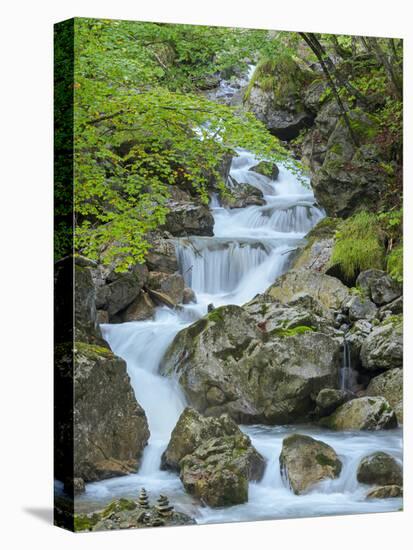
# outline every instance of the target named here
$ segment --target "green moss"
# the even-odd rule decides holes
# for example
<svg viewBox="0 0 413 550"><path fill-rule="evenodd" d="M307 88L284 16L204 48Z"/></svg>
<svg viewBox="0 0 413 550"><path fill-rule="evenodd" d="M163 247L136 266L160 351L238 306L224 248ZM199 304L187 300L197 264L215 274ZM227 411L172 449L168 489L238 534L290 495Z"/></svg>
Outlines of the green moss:
<svg viewBox="0 0 413 550"><path fill-rule="evenodd" d="M318 453L315 458L316 458L317 463L322 466L332 466L330 467L336 468L337 464L336 461L335 461L324 454L322 453Z"/></svg>
<svg viewBox="0 0 413 550"><path fill-rule="evenodd" d="M311 229L307 236L307 240L316 239L329 238L333 237L338 226L341 221L337 218L325 217Z"/></svg>
<svg viewBox="0 0 413 550"><path fill-rule="evenodd" d="M75 352L81 353L88 356L94 356L98 355L99 356L103 355L108 356L112 356L113 354L110 349L100 346L92 344L80 342L76 342L74 346Z"/></svg>
<svg viewBox="0 0 413 550"><path fill-rule="evenodd" d="M91 531L95 524L99 521L100 517L97 513L90 516L88 515L79 515L75 514L74 519L74 531L78 532L81 531Z"/></svg>
<svg viewBox="0 0 413 550"><path fill-rule="evenodd" d="M403 281L403 243L401 243L396 247L388 254L386 262L387 271L392 278L401 284Z"/></svg>
<svg viewBox="0 0 413 550"><path fill-rule="evenodd" d="M250 96L252 88L257 85L264 91L273 93L274 99L279 99L285 101L286 96L297 93L303 86L313 79L313 75L301 69L290 54L286 54L271 58L264 58L259 61L245 93L244 99L248 100Z"/></svg>
<svg viewBox="0 0 413 550"><path fill-rule="evenodd" d="M378 118L372 115L366 113L360 109L353 109L349 114L350 123L353 130L359 139L359 140L363 142L370 143L379 134L380 130L380 122Z"/></svg>
<svg viewBox="0 0 413 550"><path fill-rule="evenodd" d="M121 498L110 503L101 513L101 518L105 518L109 516L115 512L127 511L136 510L137 506L136 502L123 498Z"/></svg>
<svg viewBox="0 0 413 550"><path fill-rule="evenodd" d="M217 308L215 309L208 314L207 317L209 321L218 322L224 322L223 308L224 306L219 308Z"/></svg>
<svg viewBox="0 0 413 550"><path fill-rule="evenodd" d="M382 269L384 265L384 247L381 229L376 215L365 211L361 211L341 223L337 232L331 259L329 264L339 266L344 276L350 279L354 278L360 271L373 268Z"/></svg>
<svg viewBox="0 0 413 550"><path fill-rule="evenodd" d="M275 335L279 337L290 337L306 333L307 332L314 332L315 328L311 326L299 325L298 326L291 328L282 328L276 329L270 333L273 335Z"/></svg>

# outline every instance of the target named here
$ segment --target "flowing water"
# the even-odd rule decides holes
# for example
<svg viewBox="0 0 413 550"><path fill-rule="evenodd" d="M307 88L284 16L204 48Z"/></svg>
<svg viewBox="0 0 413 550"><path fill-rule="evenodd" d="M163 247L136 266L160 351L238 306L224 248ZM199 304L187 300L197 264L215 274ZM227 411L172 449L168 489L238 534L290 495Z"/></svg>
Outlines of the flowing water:
<svg viewBox="0 0 413 550"><path fill-rule="evenodd" d="M207 313L208 304L243 304L265 289L287 269L292 252L302 243L306 233L324 216L317 206L309 183L300 181L284 166L280 166L280 173L276 181L249 170L257 162L251 153L240 151L231 166L232 185L250 184L262 190L266 205L229 210L221 207L217 198L212 196L211 207L215 220L214 237L193 237L177 239L175 245L181 272L186 282L196 293L198 303L184 306L178 311L158 307L154 320L101 326L103 336L116 354L125 359L134 391L148 418L151 435L138 474L87 484L85 493L76 499L77 512L98 509L113 498L134 497L143 485L154 498L161 492L169 496L177 509L188 513L201 523L387 511L400 509L401 499L365 500L366 488L356 481L357 464L362 457L376 450L389 452L398 459L402 459L402 431L337 433L309 426L279 427L251 426L241 428L251 437L254 445L267 460L266 473L260 482L250 484L249 503L215 510L203 506L185 493L177 474L160 471L160 457L170 438L170 434L186 404L185 399L176 380L159 376L158 368L163 355L177 333ZM314 436L333 446L343 463L342 473L337 480L321 483L308 494L295 497L281 478L278 461L283 437L296 431Z"/></svg>

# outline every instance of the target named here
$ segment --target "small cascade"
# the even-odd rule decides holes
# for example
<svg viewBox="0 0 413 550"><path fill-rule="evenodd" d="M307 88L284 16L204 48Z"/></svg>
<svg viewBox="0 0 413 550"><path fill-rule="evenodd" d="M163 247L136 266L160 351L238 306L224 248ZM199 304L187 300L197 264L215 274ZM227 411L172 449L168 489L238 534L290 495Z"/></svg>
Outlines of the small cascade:
<svg viewBox="0 0 413 550"><path fill-rule="evenodd" d="M346 338L344 338L343 347L343 354L342 365L340 375L341 380L340 381L340 388L343 390L351 390L351 380L352 376L351 361L351 353L350 344Z"/></svg>

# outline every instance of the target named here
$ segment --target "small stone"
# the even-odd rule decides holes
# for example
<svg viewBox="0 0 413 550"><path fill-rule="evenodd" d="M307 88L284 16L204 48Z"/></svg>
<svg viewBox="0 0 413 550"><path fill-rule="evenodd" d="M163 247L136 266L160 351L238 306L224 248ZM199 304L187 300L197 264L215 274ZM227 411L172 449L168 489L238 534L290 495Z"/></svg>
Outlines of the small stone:
<svg viewBox="0 0 413 550"><path fill-rule="evenodd" d="M376 498L380 499L385 498L394 498L403 496L403 488L397 485L388 485L384 486L378 487L372 490L367 493L366 498Z"/></svg>
<svg viewBox="0 0 413 550"><path fill-rule="evenodd" d="M147 493L145 489L146 488L142 488L139 495L138 502L140 507L143 508L149 508L149 501Z"/></svg>

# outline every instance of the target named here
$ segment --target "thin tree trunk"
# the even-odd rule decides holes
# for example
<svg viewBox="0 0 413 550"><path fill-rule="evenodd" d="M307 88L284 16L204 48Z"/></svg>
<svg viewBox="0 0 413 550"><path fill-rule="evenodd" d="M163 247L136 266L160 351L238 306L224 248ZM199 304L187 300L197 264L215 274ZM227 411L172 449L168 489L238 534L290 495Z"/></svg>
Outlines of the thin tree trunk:
<svg viewBox="0 0 413 550"><path fill-rule="evenodd" d="M388 79L392 85L395 94L398 100L402 100L402 84L391 63L390 63L386 54L382 49L378 41L375 37L369 37L368 42L370 43L378 61L384 68Z"/></svg>
<svg viewBox="0 0 413 550"><path fill-rule="evenodd" d="M313 41L310 33L299 33L300 35L305 41L316 56L320 64L327 81L329 84L339 108L345 124L348 129L351 138L354 144L357 146L359 145L358 141L354 133L349 119L345 108L343 102L342 102L335 84L327 66L324 60L323 55L321 51Z"/></svg>

